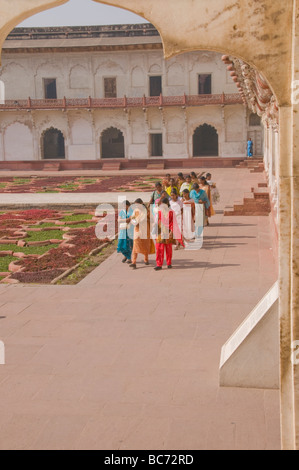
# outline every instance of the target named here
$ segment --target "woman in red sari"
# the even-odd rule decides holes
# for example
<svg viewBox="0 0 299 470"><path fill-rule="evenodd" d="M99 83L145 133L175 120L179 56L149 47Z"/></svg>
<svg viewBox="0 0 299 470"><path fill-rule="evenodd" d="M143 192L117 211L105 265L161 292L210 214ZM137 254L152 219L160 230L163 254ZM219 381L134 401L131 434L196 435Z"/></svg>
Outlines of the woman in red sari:
<svg viewBox="0 0 299 470"><path fill-rule="evenodd" d="M174 214L170 207L169 198L162 199L162 204L159 208L158 215L158 234L156 240L156 265L155 270L157 271L161 270L164 262L164 256L166 251L166 260L168 269L172 268L173 249L173 245L175 245L177 239L181 245L184 246L181 233L178 228Z"/></svg>

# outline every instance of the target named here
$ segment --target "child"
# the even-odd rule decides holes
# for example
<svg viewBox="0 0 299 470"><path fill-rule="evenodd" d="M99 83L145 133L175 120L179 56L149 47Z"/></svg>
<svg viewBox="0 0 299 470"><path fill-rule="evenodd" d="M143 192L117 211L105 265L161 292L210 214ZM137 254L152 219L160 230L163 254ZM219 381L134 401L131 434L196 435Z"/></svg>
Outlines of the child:
<svg viewBox="0 0 299 470"><path fill-rule="evenodd" d="M205 178L207 182L210 186L214 188L215 186L216 188L216 184L212 182L212 175L211 173L207 173Z"/></svg>
<svg viewBox="0 0 299 470"><path fill-rule="evenodd" d="M180 189L180 194L182 198L185 189L186 189L190 192L192 189L192 183L191 176L189 175L187 175L185 179L185 181L182 185Z"/></svg>
<svg viewBox="0 0 299 470"><path fill-rule="evenodd" d="M192 185L197 184L199 184L199 180L195 172L191 172L190 176L191 174L191 177Z"/></svg>
<svg viewBox="0 0 299 470"><path fill-rule="evenodd" d="M181 186L185 183L185 179L183 173L179 172L181 173L178 173L177 182L176 184L180 192L181 189Z"/></svg>
<svg viewBox="0 0 299 470"><path fill-rule="evenodd" d="M166 190L170 185L171 176L170 174L166 174L165 177L162 182L163 189Z"/></svg>
<svg viewBox="0 0 299 470"><path fill-rule="evenodd" d="M176 179L172 178L170 180L170 185L166 190L167 193L170 198L171 194L174 188L176 190L177 194L179 193L178 189L176 185L175 180Z"/></svg>
<svg viewBox="0 0 299 470"><path fill-rule="evenodd" d="M211 189L211 196L212 202L215 206L216 205L220 202L220 194L218 189L216 185L216 183L212 182L212 177L211 173L207 173L206 176L206 180L209 185L210 185Z"/></svg>

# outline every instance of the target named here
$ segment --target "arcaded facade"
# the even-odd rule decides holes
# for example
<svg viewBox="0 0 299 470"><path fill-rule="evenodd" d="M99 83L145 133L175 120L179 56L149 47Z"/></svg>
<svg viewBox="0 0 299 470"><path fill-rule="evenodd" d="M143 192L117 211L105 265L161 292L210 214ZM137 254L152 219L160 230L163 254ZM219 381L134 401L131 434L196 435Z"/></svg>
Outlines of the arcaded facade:
<svg viewBox="0 0 299 470"><path fill-rule="evenodd" d="M249 137L253 138L255 155L263 155L264 135L260 118L250 112L243 102L236 85L221 59L221 54L206 51L186 53L165 61L160 37L154 26L146 25L100 27L17 29L12 32L4 43L0 73L1 112L0 131L0 161L22 161L64 159L72 161L90 161L104 159L147 159L151 158L182 159L205 157L246 157L246 142Z"/></svg>

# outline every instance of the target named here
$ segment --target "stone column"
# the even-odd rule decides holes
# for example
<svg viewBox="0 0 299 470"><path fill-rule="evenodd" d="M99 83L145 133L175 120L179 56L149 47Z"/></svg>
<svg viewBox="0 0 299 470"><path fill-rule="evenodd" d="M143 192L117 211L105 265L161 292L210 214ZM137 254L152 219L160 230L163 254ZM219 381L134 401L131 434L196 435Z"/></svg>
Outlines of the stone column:
<svg viewBox="0 0 299 470"><path fill-rule="evenodd" d="M268 176L269 174L269 159L270 161L269 152L269 130L268 125L264 124L265 133L264 146L264 157L265 169L267 173Z"/></svg>
<svg viewBox="0 0 299 470"><path fill-rule="evenodd" d="M278 141L276 138L277 130L276 128L272 126L271 129L272 152L271 159L271 192L273 200L275 200L277 192L277 171L276 171L278 163L279 155L279 150L277 147Z"/></svg>
<svg viewBox="0 0 299 470"><path fill-rule="evenodd" d="M290 235L292 231L292 180L291 176L292 132L292 107L280 108L280 178L279 182L280 190L279 213L279 252L280 274L280 323L281 345L280 361L281 385L281 417L282 439L282 446L284 450L288 450L295 449L294 392L294 387L293 366L291 360L292 328L292 301L291 284L292 276L291 255L292 241Z"/></svg>
<svg viewBox="0 0 299 470"><path fill-rule="evenodd" d="M273 136L272 138L273 133L272 126L269 126L268 133L268 155L269 161L268 172L269 184L271 192L272 192L273 178L273 165L274 157L273 140Z"/></svg>
<svg viewBox="0 0 299 470"><path fill-rule="evenodd" d="M299 339L299 238L298 234L299 224L299 103L298 93L292 99L292 106L280 108L280 215L279 221L280 229L280 309L281 349L281 405L282 445L285 450L299 450L299 354L294 354L295 348ZM293 84L299 83L299 1L295 0L294 5L293 28L293 55L292 72Z"/></svg>
<svg viewBox="0 0 299 470"><path fill-rule="evenodd" d="M279 136L279 132L278 128L276 129L275 130L275 150L276 154L275 159L275 197L278 205L279 193L279 163L280 153L279 140L280 142Z"/></svg>

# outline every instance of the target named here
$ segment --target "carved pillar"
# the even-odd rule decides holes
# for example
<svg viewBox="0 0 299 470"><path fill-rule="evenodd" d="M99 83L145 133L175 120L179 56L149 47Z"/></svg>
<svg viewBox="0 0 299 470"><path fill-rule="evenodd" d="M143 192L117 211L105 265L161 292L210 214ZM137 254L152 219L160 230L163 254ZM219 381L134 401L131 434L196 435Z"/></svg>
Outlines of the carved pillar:
<svg viewBox="0 0 299 470"><path fill-rule="evenodd" d="M132 120L131 109L129 109L125 108L124 111L126 118L127 135L126 142L126 150L125 154L127 159L131 159L131 148L133 141L133 136L132 131L133 133L132 126Z"/></svg>
<svg viewBox="0 0 299 470"><path fill-rule="evenodd" d="M41 146L40 141L41 143L41 137L39 134L38 128L36 122L36 113L33 111L31 111L32 127L33 146L34 156L34 160L41 160L42 158Z"/></svg>
<svg viewBox="0 0 299 470"><path fill-rule="evenodd" d="M268 152L269 162L268 171L269 185L272 191L273 175L273 139L272 135L273 133L272 126L269 126L268 133Z"/></svg>
<svg viewBox="0 0 299 470"><path fill-rule="evenodd" d="M98 151L98 147L96 131L95 120L95 111L94 109L90 109L89 112L91 125L92 127L92 135L93 139L94 151L95 158L96 160L100 159L100 154Z"/></svg>
<svg viewBox="0 0 299 470"><path fill-rule="evenodd" d="M275 142L275 190L275 194L276 206L274 207L278 208L279 190L279 160L280 156L279 139L279 129L278 126L275 130L275 136L274 134Z"/></svg>
<svg viewBox="0 0 299 470"><path fill-rule="evenodd" d="M299 320L298 316L299 308L299 238L298 234L299 224L299 157L298 153L299 143L299 101L297 96L292 102L292 106L280 109L280 212L279 224L280 234L280 304L281 356L281 405L282 445L284 450L292 450L299 449L299 354L295 352L299 339ZM299 79L299 1L295 0L294 4L293 29L293 53L292 74L293 84Z"/></svg>
<svg viewBox="0 0 299 470"><path fill-rule="evenodd" d="M265 169L267 173L267 176L269 173L269 163L270 159L269 152L269 127L265 122L264 129L264 159Z"/></svg>
<svg viewBox="0 0 299 470"><path fill-rule="evenodd" d="M291 360L292 328L292 319L293 313L291 308L292 304L291 285L292 272L291 259L291 249L292 241L290 235L292 231L292 180L291 176L292 144L292 132L291 128L292 118L292 107L280 108L280 177L279 184L280 188L279 215L279 252L280 274L280 323L281 345L280 361L281 377L281 416L282 438L282 445L285 450L295 448L294 394L293 367Z"/></svg>

